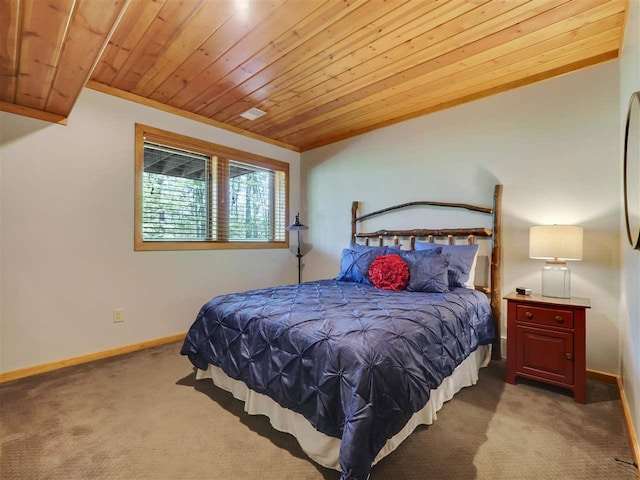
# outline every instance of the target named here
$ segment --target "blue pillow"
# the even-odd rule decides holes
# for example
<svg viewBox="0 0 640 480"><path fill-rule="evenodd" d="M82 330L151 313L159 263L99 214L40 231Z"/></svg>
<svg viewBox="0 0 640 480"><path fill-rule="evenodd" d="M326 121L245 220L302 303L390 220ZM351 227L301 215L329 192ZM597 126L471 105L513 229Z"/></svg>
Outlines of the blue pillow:
<svg viewBox="0 0 640 480"><path fill-rule="evenodd" d="M450 254L442 254L442 248L436 248L426 251L400 251L399 253L402 259L408 264L409 270L409 282L405 290L412 291L434 293L445 293L449 291L448 272L451 256Z"/></svg>
<svg viewBox="0 0 640 480"><path fill-rule="evenodd" d="M377 249L369 249L355 250L347 248L342 251L341 259L340 272L336 280L341 281L347 281L370 284L368 272L371 264L379 255L383 255L386 251L386 247L377 247Z"/></svg>
<svg viewBox="0 0 640 480"><path fill-rule="evenodd" d="M478 244L464 245L445 245L426 242L415 242L415 251L422 251L442 248L442 253L452 255L448 269L448 279L450 288L457 287L466 287L466 283L469 279L471 269L478 250Z"/></svg>
<svg viewBox="0 0 640 480"><path fill-rule="evenodd" d="M388 245L382 246L369 246L356 243L352 243L349 248L357 251L372 250L382 252L377 254L381 255L389 253L396 253L396 251L401 249L401 244ZM387 250L394 250L392 252Z"/></svg>

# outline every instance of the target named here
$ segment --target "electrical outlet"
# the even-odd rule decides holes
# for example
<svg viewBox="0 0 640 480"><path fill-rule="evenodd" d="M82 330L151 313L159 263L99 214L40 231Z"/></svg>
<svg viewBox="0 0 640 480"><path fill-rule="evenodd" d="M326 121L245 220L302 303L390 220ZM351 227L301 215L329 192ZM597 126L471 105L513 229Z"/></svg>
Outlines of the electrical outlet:
<svg viewBox="0 0 640 480"><path fill-rule="evenodd" d="M122 308L117 308L113 310L113 322L116 323L124 322L124 309Z"/></svg>

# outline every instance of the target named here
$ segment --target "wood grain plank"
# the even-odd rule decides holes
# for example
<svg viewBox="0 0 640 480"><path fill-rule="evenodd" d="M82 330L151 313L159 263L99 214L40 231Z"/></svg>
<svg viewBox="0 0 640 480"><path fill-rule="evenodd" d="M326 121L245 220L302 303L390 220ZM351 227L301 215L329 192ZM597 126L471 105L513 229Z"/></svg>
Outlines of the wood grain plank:
<svg viewBox="0 0 640 480"><path fill-rule="evenodd" d="M369 85L365 88L348 93L339 98L330 101L320 106L295 115L290 120L290 127L278 128L280 137L298 128L305 122L315 122L324 121L327 114L346 105L356 103L386 90L393 94L393 89L398 88L403 84L417 79L426 74L443 68L454 63L464 61L487 50L511 43L528 34L556 24L564 25L568 19L573 19L591 7L600 8L608 11L608 7L617 2L604 3L597 0L591 2L584 1L565 4L526 20L519 21L511 26L502 29L489 34L481 35L473 42L462 45L455 49L433 58L399 74L395 74ZM258 127L255 131L270 137L275 128L265 129ZM344 89L336 93L336 98Z"/></svg>
<svg viewBox="0 0 640 480"><path fill-rule="evenodd" d="M206 42L212 35L217 30L225 23L234 12L235 3L231 0L218 0L214 2L209 1L204 4L184 26L173 42L161 54L148 71L138 82L136 86L132 89L132 93L147 96L154 92L156 88L166 80L178 67Z"/></svg>
<svg viewBox="0 0 640 480"><path fill-rule="evenodd" d="M348 122L348 127L342 128L330 128L313 130L317 133L314 140L304 144L304 139L310 139L310 135L299 134L297 145L301 145L301 150L304 151L400 122L406 120L489 96L593 65L616 58L618 54L616 40L607 43L579 51L543 64L538 64L526 70L522 70L481 83L435 98L428 99L431 106L427 106L426 100L420 105L418 100L415 109L401 116L396 113L367 119L359 123L352 121ZM287 138L296 142L296 135Z"/></svg>
<svg viewBox="0 0 640 480"><path fill-rule="evenodd" d="M568 64L563 64L555 69L544 71L538 74L509 83L501 84L491 88L472 93L463 97L457 97L449 101L403 116L397 116L384 122L367 125L361 128L335 131L313 141L302 141L297 144L301 152L307 151L379 129L421 116L450 108L518 88L554 77L583 69L618 58L618 50L597 55Z"/></svg>
<svg viewBox="0 0 640 480"><path fill-rule="evenodd" d="M179 34L185 26L202 5L204 0L181 0L166 2L153 20L136 46L120 68L110 85L126 91L131 91L143 77L162 53L173 41Z"/></svg>
<svg viewBox="0 0 640 480"><path fill-rule="evenodd" d="M291 52L226 93L220 98L211 103L203 113L210 116L214 114L219 121L230 120L249 108L256 105L268 112L270 104L269 99L270 95L288 88L302 79L324 68L356 48L361 48L405 24L408 18L418 18L437 8L439 4L435 2L409 2L400 0L381 2L377 4L367 3L337 21L329 27L304 43L297 49Z"/></svg>
<svg viewBox="0 0 640 480"><path fill-rule="evenodd" d="M357 45L357 48L340 51L341 55L333 55L331 61L314 71L311 75L307 74L299 81L275 92L269 98L267 108L274 113L249 125L241 119L231 120L237 126L266 129L271 125L279 124L283 118L294 116L296 112L284 113L300 105L305 105L317 98L324 98L333 90L353 81L356 75L364 75L363 80L370 75L374 75L381 65L366 63L380 57L386 63L393 63L393 57L405 57L415 55L421 40L435 43L431 32L443 27L451 22L458 25L464 22L464 15L468 15L487 2L483 0L472 2L455 0L442 5L406 22L398 30L392 30L372 41Z"/></svg>
<svg viewBox="0 0 640 480"><path fill-rule="evenodd" d="M86 84L97 62L98 57L113 31L117 21L127 4L126 0L102 0L97 3L91 0L77 0L66 37L62 49L50 92L46 101L45 109L50 112L68 116L82 89Z"/></svg>
<svg viewBox="0 0 640 480"><path fill-rule="evenodd" d="M320 8L304 19L249 59L238 66L204 92L208 102L207 106L199 107L198 112L206 116L211 116L219 110L213 103L222 97L226 98L231 90L267 68L274 63L286 57L300 47L307 44L319 34L328 30L336 23L365 4L369 0L353 0L349 3L335 2L326 3L326 8Z"/></svg>
<svg viewBox="0 0 640 480"><path fill-rule="evenodd" d="M414 118L418 112L430 111L437 111L439 105L446 105L458 98L468 98L479 92L491 90L502 84L512 84L530 76L534 77L546 71L552 71L564 65L573 64L585 58L592 58L610 52L612 41L606 41L610 34L604 32L603 37L606 42L595 46L585 40L558 50L545 53L534 59L529 58L513 64L498 68L474 78L467 78L463 81L456 84L456 89L444 88L425 95L416 95L410 104L404 105L402 115L392 107L393 98L388 100L384 108L381 104L377 115L362 115L360 121L356 118L335 119L318 126L307 132L300 132L290 137L283 137L289 141L297 135L301 137L307 137L313 133L318 138L331 132L364 129L369 125L378 125L397 118Z"/></svg>
<svg viewBox="0 0 640 480"><path fill-rule="evenodd" d="M432 64L420 68L439 68L438 62L446 53L459 49L463 49L477 41L508 27L513 27L528 19L537 12L553 7L556 3L539 2L537 8L531 8L528 1L490 2L472 9L443 24L438 24L433 28L387 51L379 51L378 54L355 66L343 69L341 73L327 72L330 76L311 86L299 86L300 93L294 98L280 102L277 96L272 101L277 102L278 116L273 116L252 128L270 135L270 127L278 128L276 124L281 123L283 118L289 118L293 126L318 114L316 110L310 110L310 106L325 104L325 109L337 108L341 102L350 102L355 97L360 98L388 85L407 81L419 70L413 70L431 59ZM558 0L559 4L567 0Z"/></svg>
<svg viewBox="0 0 640 480"><path fill-rule="evenodd" d="M19 73L16 91L16 104L40 110L44 109L48 95L50 91L58 60L70 20L73 7L75 0L54 0L43 2L36 0L24 0L22 20L21 45L21 51L19 63Z"/></svg>
<svg viewBox="0 0 640 480"><path fill-rule="evenodd" d="M352 4L355 0L340 0L298 2L294 1L285 3L248 35L242 39L221 57L208 69L196 78L189 86L189 97L186 102L180 102L182 108L197 112L208 103L210 97L221 80L232 71L261 52L263 45L274 46L273 41L288 33L293 33L294 39L296 30L301 22L307 22L314 18L321 18L322 14L336 6ZM178 98L177 96L171 99L172 105Z"/></svg>
<svg viewBox="0 0 640 480"><path fill-rule="evenodd" d="M0 101L9 102L13 102L15 98L18 70L18 65L20 46L19 38L21 30L20 26L21 8L22 5L20 0L0 0Z"/></svg>
<svg viewBox="0 0 640 480"><path fill-rule="evenodd" d="M191 94L189 90L182 92L185 87L191 85L194 80L209 68L226 52L273 14L285 0L274 0L270 1L263 1L252 4L250 14L244 16L241 11L234 14L200 47L187 59L163 82L148 97L157 101L168 103L175 97L174 103L178 106L184 96L186 102Z"/></svg>
<svg viewBox="0 0 640 480"><path fill-rule="evenodd" d="M298 131L314 128L323 123L334 122L336 118L341 117L343 123L364 115L378 114L381 103L384 107L386 99L395 106L401 115L402 101L408 101L425 91L433 92L443 88L450 88L469 77L473 77L497 66L515 62L525 57L534 57L549 50L559 48L568 43L588 38L606 31L620 29L623 21L623 12L608 16L615 10L601 6L596 13L592 11L578 15L563 23L563 28L573 28L565 33L560 34L554 24L505 43L500 43L471 57L458 58L456 63L451 63L403 84L380 90L361 100L333 110L322 116L317 116L306 122L302 122L297 125ZM338 124L332 123L338 129Z"/></svg>
<svg viewBox="0 0 640 480"><path fill-rule="evenodd" d="M92 75L92 79L110 85L124 63L138 44L159 12L168 0L157 0L143 1L135 0L128 6L126 14L121 20L99 61Z"/></svg>

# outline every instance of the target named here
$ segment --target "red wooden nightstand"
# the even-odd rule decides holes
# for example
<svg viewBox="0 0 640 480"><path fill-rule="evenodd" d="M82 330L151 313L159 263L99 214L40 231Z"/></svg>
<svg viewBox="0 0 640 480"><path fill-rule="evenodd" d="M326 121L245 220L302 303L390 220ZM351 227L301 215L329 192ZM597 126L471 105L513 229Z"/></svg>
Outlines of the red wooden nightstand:
<svg viewBox="0 0 640 480"><path fill-rule="evenodd" d="M566 299L547 297L537 294L523 296L512 292L504 297L507 301L507 382L513 384L518 376L552 384L572 390L576 402L585 403L586 367L585 321L587 308L590 308L590 299L574 297Z"/></svg>

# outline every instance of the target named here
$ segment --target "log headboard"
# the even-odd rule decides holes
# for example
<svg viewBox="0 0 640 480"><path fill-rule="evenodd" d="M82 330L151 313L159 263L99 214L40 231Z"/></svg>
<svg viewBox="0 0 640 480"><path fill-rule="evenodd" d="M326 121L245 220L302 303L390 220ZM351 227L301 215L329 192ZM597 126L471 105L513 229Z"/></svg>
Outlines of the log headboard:
<svg viewBox="0 0 640 480"><path fill-rule="evenodd" d="M494 189L493 206L489 207L462 203L455 203L424 201L411 202L397 205L363 215L358 216L359 202L353 201L351 213L352 215L351 242L362 238L368 246L372 238L382 245L391 238L393 243L397 244L400 238L409 238L409 249L414 249L416 239L425 239L430 242L434 242L437 238L446 238L450 244L454 244L456 239L463 238L469 243L475 243L477 239L488 239L491 251L490 258L489 286L476 286L476 289L484 291L489 297L493 313L496 335L496 339L492 347L492 359L497 360L501 359L501 305L502 301L501 286L502 233L501 222L502 184L497 184ZM463 209L492 216L492 228L481 227L473 228L420 229L400 230L380 230L373 232L358 232L357 228L359 223L367 219L387 213L392 211L415 206L431 206L458 209Z"/></svg>

